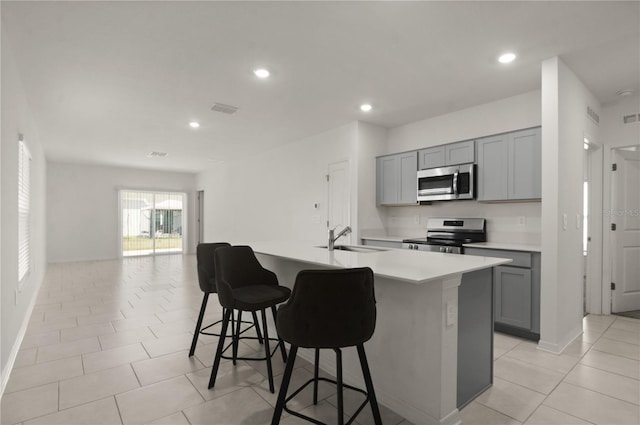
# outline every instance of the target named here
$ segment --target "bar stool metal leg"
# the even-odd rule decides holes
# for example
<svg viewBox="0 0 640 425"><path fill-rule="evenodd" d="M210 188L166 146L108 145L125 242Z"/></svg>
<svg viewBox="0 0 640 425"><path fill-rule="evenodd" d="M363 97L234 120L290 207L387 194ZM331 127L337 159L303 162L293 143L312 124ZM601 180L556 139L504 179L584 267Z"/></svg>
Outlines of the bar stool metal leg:
<svg viewBox="0 0 640 425"><path fill-rule="evenodd" d="M194 354L197 342L205 312L208 300L209 293L204 293L204 295L201 307L192 342L189 354L189 357L193 356Z"/></svg>
<svg viewBox="0 0 640 425"><path fill-rule="evenodd" d="M282 355L283 361L283 362L287 363L287 355L284 343L278 335L278 340L279 340L278 344L280 345L280 350ZM277 319L276 320L277 313L276 308L277 307L273 306L271 308L274 321L274 325L275 324Z"/></svg>
<svg viewBox="0 0 640 425"><path fill-rule="evenodd" d="M336 378L337 384L337 399L338 407L337 405L338 413L338 425L344 425L344 414L343 391L343 387L342 364L342 355L340 347L335 349L336 354L337 374Z"/></svg>
<svg viewBox="0 0 640 425"><path fill-rule="evenodd" d="M313 401L314 405L317 405L318 389L319 364L320 356L320 351L317 347L315 350L315 355L314 376Z"/></svg>
<svg viewBox="0 0 640 425"><path fill-rule="evenodd" d="M278 397L271 424L274 425L278 425L286 402L287 394L296 358L298 347L292 345L290 348L288 360L285 369Z"/></svg>
<svg viewBox="0 0 640 425"><path fill-rule="evenodd" d="M369 403L371 407L374 419L374 423L377 425L382 425L381 418L372 380L363 344L357 345L357 349L365 382L369 399Z"/></svg>
<svg viewBox="0 0 640 425"><path fill-rule="evenodd" d="M257 336L259 344L263 345L263 339L261 333L257 316L255 311L252 311L253 320Z"/></svg>
<svg viewBox="0 0 640 425"><path fill-rule="evenodd" d="M229 324L229 320L232 315L232 309L227 309L224 316L223 320L222 329L220 335L215 359L208 387L210 389L214 387L217 374L219 368L220 362L224 348L224 341L226 337L227 329Z"/></svg>
<svg viewBox="0 0 640 425"><path fill-rule="evenodd" d="M269 340L267 324L266 313L265 309L261 310L263 326L265 353L267 364L269 384L269 388L271 393L275 393L273 376L271 360L271 356L269 344Z"/></svg>
<svg viewBox="0 0 640 425"><path fill-rule="evenodd" d="M236 365L236 361L238 354L238 350L240 335L240 330L242 322L242 311L239 309L236 324L236 330L234 334L233 332L232 339L233 344L232 351L232 359L233 365Z"/></svg>

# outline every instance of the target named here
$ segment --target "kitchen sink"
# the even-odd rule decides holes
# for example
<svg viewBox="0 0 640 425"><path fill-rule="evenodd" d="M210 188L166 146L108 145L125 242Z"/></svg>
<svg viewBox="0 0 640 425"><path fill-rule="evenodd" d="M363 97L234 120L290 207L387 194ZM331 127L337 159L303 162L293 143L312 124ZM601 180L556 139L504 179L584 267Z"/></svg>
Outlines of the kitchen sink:
<svg viewBox="0 0 640 425"><path fill-rule="evenodd" d="M365 253L371 253L376 252L387 251L387 249L381 248L377 248L361 246L339 245L335 245L334 250L348 251L352 252ZM318 246L318 248L328 249L328 246Z"/></svg>

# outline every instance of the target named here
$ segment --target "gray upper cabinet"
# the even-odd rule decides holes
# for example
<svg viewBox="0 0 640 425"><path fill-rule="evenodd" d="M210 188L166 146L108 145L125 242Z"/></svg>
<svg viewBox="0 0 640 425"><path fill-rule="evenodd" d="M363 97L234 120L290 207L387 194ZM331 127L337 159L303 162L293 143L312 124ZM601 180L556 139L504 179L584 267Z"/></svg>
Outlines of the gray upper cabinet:
<svg viewBox="0 0 640 425"><path fill-rule="evenodd" d="M403 153L384 156L377 158L376 171L377 205L417 205L417 151Z"/></svg>
<svg viewBox="0 0 640 425"><path fill-rule="evenodd" d="M477 157L478 171L477 188L479 201L497 201L535 199L541 199L541 134L540 127L487 137L477 140Z"/></svg>
<svg viewBox="0 0 640 425"><path fill-rule="evenodd" d="M419 169L424 169L475 162L475 141L467 141L459 142L422 149L418 151L418 165Z"/></svg>
<svg viewBox="0 0 640 425"><path fill-rule="evenodd" d="M509 171L509 178L508 199L536 199L541 198L541 128L537 128L524 130L511 133L508 142L508 149L509 159L508 163Z"/></svg>
<svg viewBox="0 0 640 425"><path fill-rule="evenodd" d="M418 166L420 170L438 167L445 165L445 146L436 146L438 147L428 148L422 149L418 151Z"/></svg>

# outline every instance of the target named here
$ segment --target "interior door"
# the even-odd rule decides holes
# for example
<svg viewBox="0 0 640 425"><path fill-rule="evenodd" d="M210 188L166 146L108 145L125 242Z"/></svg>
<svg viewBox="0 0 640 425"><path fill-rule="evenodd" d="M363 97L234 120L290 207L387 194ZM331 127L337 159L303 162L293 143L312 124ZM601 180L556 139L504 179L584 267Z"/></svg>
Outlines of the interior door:
<svg viewBox="0 0 640 425"><path fill-rule="evenodd" d="M613 173L613 195L611 217L611 222L617 227L612 233L612 262L613 266L612 275L615 288L612 292L612 312L622 312L636 310L640 310L640 168L640 146L635 150L619 149L614 152L614 160L617 168Z"/></svg>
<svg viewBox="0 0 640 425"><path fill-rule="evenodd" d="M328 212L327 227L332 228L337 227L337 232L346 226L351 226L350 219L350 200L349 167L348 160L335 163L329 164L328 169ZM340 242L344 244L350 243L351 239L351 234L341 236Z"/></svg>

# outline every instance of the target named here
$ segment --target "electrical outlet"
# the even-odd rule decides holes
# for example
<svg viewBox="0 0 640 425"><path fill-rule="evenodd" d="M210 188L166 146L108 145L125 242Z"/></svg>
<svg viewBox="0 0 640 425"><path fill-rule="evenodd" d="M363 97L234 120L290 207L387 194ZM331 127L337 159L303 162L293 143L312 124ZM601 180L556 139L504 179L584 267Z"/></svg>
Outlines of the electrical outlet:
<svg viewBox="0 0 640 425"><path fill-rule="evenodd" d="M518 225L521 226L525 226L526 224L526 216L518 216Z"/></svg>

